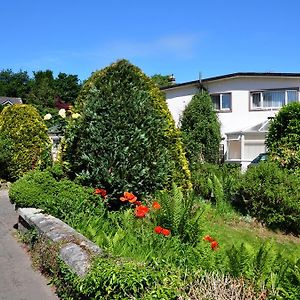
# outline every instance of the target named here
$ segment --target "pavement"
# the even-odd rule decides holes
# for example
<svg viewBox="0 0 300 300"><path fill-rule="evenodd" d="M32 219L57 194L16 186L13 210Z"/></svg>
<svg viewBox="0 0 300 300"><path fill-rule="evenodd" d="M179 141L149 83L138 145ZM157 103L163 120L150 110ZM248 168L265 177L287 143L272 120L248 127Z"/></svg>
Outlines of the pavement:
<svg viewBox="0 0 300 300"><path fill-rule="evenodd" d="M13 227L17 222L18 216L14 209L14 207L9 201L7 190L0 190L0 300L58 300L59 298L55 294L53 287L47 285L47 279L41 275L38 271L35 271L32 267L30 258L26 251L14 236L16 235L16 231Z"/></svg>

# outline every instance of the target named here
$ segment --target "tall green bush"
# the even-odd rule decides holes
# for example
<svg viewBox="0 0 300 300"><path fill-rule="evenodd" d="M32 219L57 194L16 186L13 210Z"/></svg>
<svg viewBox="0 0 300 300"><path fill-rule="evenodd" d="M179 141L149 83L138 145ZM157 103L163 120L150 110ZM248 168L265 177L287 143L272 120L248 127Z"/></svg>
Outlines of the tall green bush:
<svg viewBox="0 0 300 300"><path fill-rule="evenodd" d="M9 159L6 164L1 166L6 174L8 179L14 180L20 177L25 173L30 170L50 164L51 160L51 143L47 133L47 128L37 110L33 106L22 104L18 104L16 105L8 106L4 108L0 115L0 130L1 138L10 141L9 146L0 148L9 152L7 155Z"/></svg>
<svg viewBox="0 0 300 300"><path fill-rule="evenodd" d="M273 160L277 161L282 166L291 170L300 169L300 102L295 102L287 105L283 107L271 122L266 141L266 144Z"/></svg>
<svg viewBox="0 0 300 300"><path fill-rule="evenodd" d="M214 110L210 96L207 92L202 91L195 95L194 95L191 101L184 110L181 120L181 129L183 133L185 148L186 146L187 157L190 163L199 162L217 163L219 159L219 147L221 140L220 123Z"/></svg>
<svg viewBox="0 0 300 300"><path fill-rule="evenodd" d="M173 180L180 186L191 187L190 175L181 140L162 93L156 85L139 69L125 60L121 60L95 73L85 83L77 101L77 108L82 117L66 130L65 147L63 158L67 163L71 175L76 176L85 184L105 187L110 193L117 195L127 190L139 194L150 193L170 185Z"/></svg>

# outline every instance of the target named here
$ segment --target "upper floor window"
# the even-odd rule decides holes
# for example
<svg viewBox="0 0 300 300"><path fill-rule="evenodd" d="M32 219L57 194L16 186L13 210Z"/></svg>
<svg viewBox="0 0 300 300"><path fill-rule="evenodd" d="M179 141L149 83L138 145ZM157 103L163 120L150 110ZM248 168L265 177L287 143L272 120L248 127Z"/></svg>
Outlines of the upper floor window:
<svg viewBox="0 0 300 300"><path fill-rule="evenodd" d="M219 94L212 94L211 97L214 108L218 111L231 111L231 93L221 93Z"/></svg>
<svg viewBox="0 0 300 300"><path fill-rule="evenodd" d="M299 94L298 90L294 89L296 90L268 90L264 91L252 92L250 93L251 109L262 109L281 108L282 106L292 102L299 101Z"/></svg>

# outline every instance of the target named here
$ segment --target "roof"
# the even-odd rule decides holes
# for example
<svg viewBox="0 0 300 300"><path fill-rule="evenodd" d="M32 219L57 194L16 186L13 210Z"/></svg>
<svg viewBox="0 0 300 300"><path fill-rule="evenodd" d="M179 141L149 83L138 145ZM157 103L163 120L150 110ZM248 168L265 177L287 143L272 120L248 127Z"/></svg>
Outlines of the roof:
<svg viewBox="0 0 300 300"><path fill-rule="evenodd" d="M269 128L271 118L268 118L268 119L258 124L254 125L251 126L243 129L239 131L229 132L226 133L226 135L235 134L253 133L267 133Z"/></svg>
<svg viewBox="0 0 300 300"><path fill-rule="evenodd" d="M0 105L11 104L11 105L14 104L22 104L22 100L21 98L11 97L0 97Z"/></svg>
<svg viewBox="0 0 300 300"><path fill-rule="evenodd" d="M209 82L226 79L241 77L289 77L293 78L298 77L300 78L300 73L285 73L265 72L236 72L238 73L234 73L211 77L199 80L196 80L182 83L174 84L170 86L160 88L162 89L160 90L165 90L188 85L199 85L202 83Z"/></svg>

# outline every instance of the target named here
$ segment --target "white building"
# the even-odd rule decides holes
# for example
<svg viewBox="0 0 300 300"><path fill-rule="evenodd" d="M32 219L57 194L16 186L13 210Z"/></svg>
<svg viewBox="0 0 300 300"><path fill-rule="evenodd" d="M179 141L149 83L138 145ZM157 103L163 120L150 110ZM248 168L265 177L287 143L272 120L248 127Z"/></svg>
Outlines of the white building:
<svg viewBox="0 0 300 300"><path fill-rule="evenodd" d="M176 124L180 126L180 117L185 107L201 87L207 90L211 96L221 124L221 131L223 139L224 153L225 162L240 163L243 169L260 153L266 151L265 144L265 138L268 126L268 120L273 117L283 105L295 101L299 101L300 73L234 73L231 74L178 84L162 89L165 92L168 105Z"/></svg>

